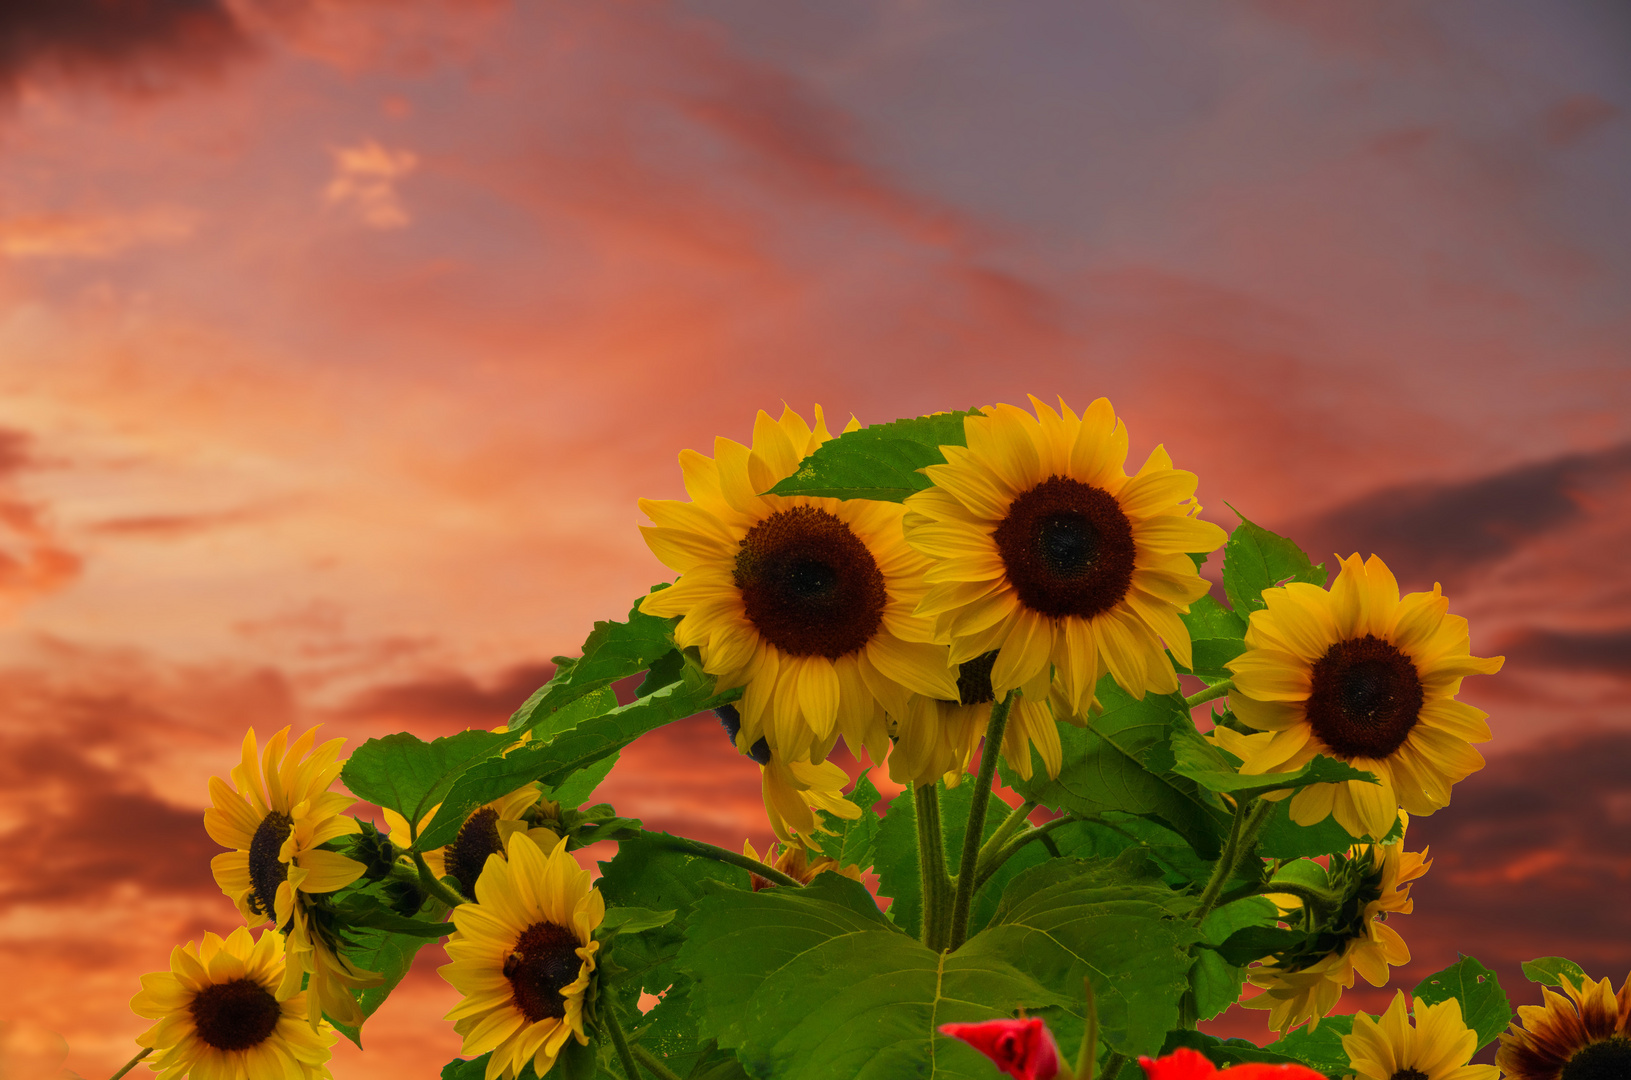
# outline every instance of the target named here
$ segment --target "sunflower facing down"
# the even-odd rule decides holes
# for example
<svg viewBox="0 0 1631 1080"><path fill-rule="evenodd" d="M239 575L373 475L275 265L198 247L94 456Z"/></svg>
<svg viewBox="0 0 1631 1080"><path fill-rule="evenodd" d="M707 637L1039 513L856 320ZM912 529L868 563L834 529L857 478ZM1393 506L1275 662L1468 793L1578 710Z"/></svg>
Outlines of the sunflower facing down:
<svg viewBox="0 0 1631 1080"><path fill-rule="evenodd" d="M1165 449L1157 447L1135 477L1126 476L1127 433L1106 398L1094 401L1080 419L1062 403L1059 414L1032 396L1036 416L1004 403L964 420L967 447L942 446L947 463L923 469L935 486L906 499L906 542L933 561L925 576L929 586L918 613L935 617L957 664L997 652L989 679L997 699L1052 672L1070 714L1086 714L1099 676L1107 671L1134 697L1178 690L1177 676L1161 642L1187 667L1191 661L1190 637L1178 614L1209 590L1188 554L1214 551L1226 538L1222 528L1196 518L1195 474L1174 469Z"/></svg>
<svg viewBox="0 0 1631 1080"><path fill-rule="evenodd" d="M177 946L171 953L170 970L141 976L142 989L130 1002L135 1014L158 1022L137 1038L137 1044L157 1051L149 1064L162 1080L175 1080L186 1075L223 1080L329 1080L328 1062L336 1035L326 1024L315 1030L304 1023L307 1006L304 992L281 998L276 993L285 976L283 938L270 928L253 941L249 929L240 926L224 939L206 932L200 945Z"/></svg>
<svg viewBox="0 0 1631 1080"><path fill-rule="evenodd" d="M464 896L473 896L475 884L490 854L505 855L509 836L518 831L528 832L542 850L552 850L559 834L545 827L529 827L523 816L540 802L541 790L536 783L530 783L513 792L478 808L469 814L453 842L424 853L425 862L437 880L450 875L456 879ZM394 844L406 848L411 833L406 820L394 810L381 808ZM439 808L439 804L425 814L418 826L419 835L425 831Z"/></svg>
<svg viewBox="0 0 1631 1080"><path fill-rule="evenodd" d="M457 928L444 947L451 961L437 970L464 998L446 1015L463 1039L462 1054L477 1056L492 1050L484 1080L514 1080L530 1060L539 1077L548 1073L569 1037L587 1045L583 1007L599 944L590 937L605 915L604 903L588 872L580 868L560 839L546 855L526 833L516 832L508 838L507 859L493 855L475 884L476 902L455 907L450 917Z"/></svg>
<svg viewBox="0 0 1631 1080"><path fill-rule="evenodd" d="M1264 735L1219 734L1220 743L1242 758L1242 775L1294 771L1321 753L1376 775L1379 785L1357 780L1308 786L1291 796L1290 817L1300 825L1314 825L1331 814L1354 837L1386 835L1400 809L1425 816L1448 804L1451 786L1484 765L1471 743L1490 739L1486 713L1454 700L1466 675L1497 672L1505 659L1470 656L1467 620L1447 614L1448 602L1438 588L1401 597L1395 577L1376 555L1362 562L1357 554L1345 560L1330 590L1298 582L1263 591L1266 608L1250 614L1245 651L1227 664L1235 680L1228 699L1235 716Z"/></svg>
<svg viewBox="0 0 1631 1080"><path fill-rule="evenodd" d="M1616 996L1607 977L1595 983L1585 979L1578 988L1566 978L1561 983L1567 997L1543 987L1543 1005L1518 1007L1518 1020L1501 1035L1495 1063L1509 1080L1620 1080L1631 1075L1631 975L1627 976Z"/></svg>
<svg viewBox="0 0 1631 1080"><path fill-rule="evenodd" d="M814 429L789 408L776 421L761 410L755 423L752 448L719 437L713 458L685 450L679 458L690 502L642 499L639 505L655 524L641 529L654 554L681 575L675 585L645 597L640 610L658 617L681 617L673 635L680 648L695 646L721 691L744 686L738 747L744 752L762 737L784 760L821 762L841 735L856 754L865 747L876 761L888 750L884 711L901 712L912 692L950 699L956 696L955 676L931 621L914 613L922 596L924 560L901 540L902 507L896 503L762 494L796 470L800 461L831 437L818 406Z"/></svg>
<svg viewBox="0 0 1631 1080"><path fill-rule="evenodd" d="M864 871L856 865L841 866L837 860L809 849L800 843L770 845L762 859L750 841L744 840L743 854L756 861L761 861L805 885L810 884L818 874L834 872L858 882L863 882ZM750 883L754 892L777 886L774 882L750 872Z"/></svg>
<svg viewBox="0 0 1631 1080"><path fill-rule="evenodd" d="M846 820L858 820L864 809L842 796L842 789L850 781L847 773L833 762L814 763L783 760L771 753L761 767L762 791L768 818L775 834L785 844L797 843L817 832L826 832L815 815L816 810Z"/></svg>
<svg viewBox="0 0 1631 1080"><path fill-rule="evenodd" d="M997 654L992 652L959 665L957 700L942 701L914 694L904 715L890 717L893 745L889 760L889 777L898 784L929 784L942 777L949 787L959 784L989 723L994 697L989 674ZM1057 698L1060 711L1068 717L1061 694L1054 690L1046 671L1021 688L1004 731L1002 753L1009 766L1025 779L1032 777L1032 745L1039 751L1049 776L1056 777L1062 762L1062 749L1049 696Z"/></svg>
<svg viewBox="0 0 1631 1080"><path fill-rule="evenodd" d="M1356 1080L1486 1080L1497 1080L1500 1071L1494 1066L1468 1064L1478 1048L1477 1035L1464 1022L1460 1002L1452 997L1434 1004L1414 1003L1415 1027L1407 1019L1405 994L1400 990L1378 1022L1362 1012L1355 1015L1352 1034L1341 1037L1343 1048L1349 1059Z"/></svg>
<svg viewBox="0 0 1631 1080"><path fill-rule="evenodd" d="M1249 970L1249 980L1266 992L1241 1002L1243 1008L1270 1010L1269 1027L1287 1032L1308 1021L1311 1029L1336 1005L1344 989L1352 987L1356 972L1374 986L1386 985L1389 967L1409 963L1410 951L1400 934L1385 922L1390 915L1411 913L1410 885L1432 866L1426 852L1405 852L1403 832L1397 842L1387 845L1357 844L1344 856L1332 856L1331 875L1346 900L1319 940L1319 952L1294 955L1275 954ZM1302 901L1285 893L1270 896L1280 906L1282 922L1303 919Z"/></svg>

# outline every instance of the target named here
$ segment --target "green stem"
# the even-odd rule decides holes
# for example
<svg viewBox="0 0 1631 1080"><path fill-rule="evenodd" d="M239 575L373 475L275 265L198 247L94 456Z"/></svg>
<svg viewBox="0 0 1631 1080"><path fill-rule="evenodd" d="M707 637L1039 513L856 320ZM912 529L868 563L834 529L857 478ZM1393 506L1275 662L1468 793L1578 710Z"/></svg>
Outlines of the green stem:
<svg viewBox="0 0 1631 1080"><path fill-rule="evenodd" d="M780 886L801 887L800 882L775 868L742 854L696 840L665 833L642 830L642 837L660 846L737 866Z"/></svg>
<svg viewBox="0 0 1631 1080"><path fill-rule="evenodd" d="M409 851L418 870L420 883L430 895L454 908L469 901L434 877L425 861L423 855L416 851Z"/></svg>
<svg viewBox="0 0 1631 1080"><path fill-rule="evenodd" d="M1030 815L1040 804L1028 800L1014 807L980 848L978 865L983 866L993 853L998 850L1011 838L1015 831L1025 825Z"/></svg>
<svg viewBox="0 0 1631 1080"><path fill-rule="evenodd" d="M154 1048L150 1047L141 1050L112 1076L109 1080L119 1080L132 1070L135 1066L153 1052Z"/></svg>
<svg viewBox="0 0 1631 1080"><path fill-rule="evenodd" d="M988 859L982 859L978 867L975 880L975 889L979 888L1010 858L1030 842L1037 841L1047 842L1047 834L1055 829L1079 820L1076 816L1067 814L1044 823L1040 826L1030 828L1012 839Z"/></svg>
<svg viewBox="0 0 1631 1080"><path fill-rule="evenodd" d="M1227 695L1233 687L1233 682L1229 678L1209 686L1193 695L1186 697L1185 702L1186 707L1191 709L1199 705Z"/></svg>
<svg viewBox="0 0 1631 1080"><path fill-rule="evenodd" d="M633 1044L630 1049L637 1061L660 1080L683 1080L679 1075L667 1067L665 1063L651 1052L638 1044Z"/></svg>
<svg viewBox="0 0 1631 1080"><path fill-rule="evenodd" d="M1076 1064L1076 1080L1094 1080L1099 1029L1095 995L1090 979L1084 978L1085 1007L1083 1036Z"/></svg>
<svg viewBox="0 0 1631 1080"><path fill-rule="evenodd" d="M945 950L948 925L948 902L951 886L947 874L937 786L931 782L914 784L914 805L917 831L922 907L922 942L934 952Z"/></svg>
<svg viewBox="0 0 1631 1080"><path fill-rule="evenodd" d="M610 1036L628 1080L641 1080L641 1075L635 1063L628 1043L615 1014L615 1008L609 1006L600 1012L600 1023Z"/></svg>
<svg viewBox="0 0 1631 1080"><path fill-rule="evenodd" d="M959 947L966 938L972 900L975 890L979 857L984 837L984 825L997 764L1009 715L1018 693L1017 689L1009 691L1002 700L993 704L982 750L979 770L973 791L968 820L965 830L950 923L948 943L953 950Z"/></svg>
<svg viewBox="0 0 1631 1080"><path fill-rule="evenodd" d="M1251 802L1243 801L1237 804L1228 841L1197 904L1193 917L1197 925L1214 909L1224 886L1238 868L1255 850L1257 835L1275 807L1274 803L1262 800Z"/></svg>

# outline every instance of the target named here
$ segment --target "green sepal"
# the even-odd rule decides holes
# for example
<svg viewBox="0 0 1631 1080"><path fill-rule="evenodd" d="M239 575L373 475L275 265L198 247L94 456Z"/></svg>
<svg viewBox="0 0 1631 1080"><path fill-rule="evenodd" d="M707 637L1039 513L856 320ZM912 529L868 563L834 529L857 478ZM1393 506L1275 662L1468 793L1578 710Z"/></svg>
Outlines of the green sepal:
<svg viewBox="0 0 1631 1080"><path fill-rule="evenodd" d="M347 927L369 928L399 935L431 939L451 934L455 928L452 923L428 921L404 916L393 910L372 893L358 891L344 894L326 906L328 911Z"/></svg>
<svg viewBox="0 0 1631 1080"><path fill-rule="evenodd" d="M932 485L921 469L946 462L939 448L945 445L966 446L963 418L978 414L978 409L962 412L947 412L874 425L841 434L819 447L801 462L796 472L775 484L767 494L901 502L907 497Z"/></svg>
<svg viewBox="0 0 1631 1080"><path fill-rule="evenodd" d="M1231 608L1243 620L1252 612L1264 609L1263 591L1290 581L1306 582L1324 587L1329 579L1323 564L1313 564L1307 555L1293 542L1257 525L1241 515L1240 523L1228 539L1224 551L1223 583Z"/></svg>
<svg viewBox="0 0 1631 1080"><path fill-rule="evenodd" d="M1480 1049L1492 1042L1513 1020L1513 1010L1496 974L1471 956L1461 954L1457 962L1429 976L1417 985L1411 993L1418 1004L1435 1004L1452 997L1459 1000L1464 1023L1475 1032Z"/></svg>

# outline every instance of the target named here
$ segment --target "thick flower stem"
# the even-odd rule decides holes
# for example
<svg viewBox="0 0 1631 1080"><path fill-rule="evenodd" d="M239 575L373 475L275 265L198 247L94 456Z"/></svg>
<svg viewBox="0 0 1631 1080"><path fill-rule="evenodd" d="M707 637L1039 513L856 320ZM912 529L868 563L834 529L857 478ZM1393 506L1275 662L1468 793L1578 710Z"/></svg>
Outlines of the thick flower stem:
<svg viewBox="0 0 1631 1080"><path fill-rule="evenodd" d="M799 881L772 867L742 854L689 838L670 834L643 830L641 835L648 840L666 848L715 860L740 867L779 886L802 887Z"/></svg>
<svg viewBox="0 0 1631 1080"><path fill-rule="evenodd" d="M419 871L419 883L431 896L454 908L469 901L434 877L425 861L423 855L416 851L409 851Z"/></svg>
<svg viewBox="0 0 1631 1080"><path fill-rule="evenodd" d="M914 784L914 804L917 832L922 902L922 941L931 951L940 952L946 948L951 892L951 884L947 875L938 790L934 782Z"/></svg>
<svg viewBox="0 0 1631 1080"><path fill-rule="evenodd" d="M1048 842L1047 834L1057 828L1083 819L1074 815L1067 814L1026 830L1013 838L989 856L983 854L978 865L975 881L975 889L979 888L1010 858L1031 841Z"/></svg>
<svg viewBox="0 0 1631 1080"><path fill-rule="evenodd" d="M1257 835L1275 807L1275 803L1264 800L1241 801L1237 806L1228 841L1197 903L1192 917L1197 925L1214 909L1225 885L1237 869L1255 851Z"/></svg>
<svg viewBox="0 0 1631 1080"><path fill-rule="evenodd" d="M1029 816L1037 808L1038 803L1027 800L1012 809L1004 820L980 848L977 865L983 869L989 861L1009 840L1017 830L1025 825ZM985 879L981 878L976 881L976 890Z"/></svg>
<svg viewBox="0 0 1631 1080"><path fill-rule="evenodd" d="M609 1035L628 1080L641 1080L641 1074L636 1065L625 1035L615 1014L615 1008L609 1006L600 1013L601 1025Z"/></svg>
<svg viewBox="0 0 1631 1080"><path fill-rule="evenodd" d="M997 761L1000 755L1007 720L1018 691L1012 689L1002 700L993 704L982 750L979 770L973 791L969 815L964 835L955 896L952 908L948 942L949 948L956 949L966 938L972 900L976 885L978 861L984 835L984 827Z"/></svg>
<svg viewBox="0 0 1631 1080"><path fill-rule="evenodd" d="M1229 678L1207 687L1193 695L1185 698L1185 707L1191 709L1201 704L1227 695L1233 687L1233 682Z"/></svg>
<svg viewBox="0 0 1631 1080"><path fill-rule="evenodd" d="M127 1074L139 1063L153 1052L153 1048L149 1047L141 1050L121 1068L111 1076L109 1080L119 1080Z"/></svg>
<svg viewBox="0 0 1631 1080"><path fill-rule="evenodd" d="M640 1064L660 1080L684 1080L679 1075L667 1067L665 1063L648 1050L638 1044L632 1044L630 1048L634 1057Z"/></svg>

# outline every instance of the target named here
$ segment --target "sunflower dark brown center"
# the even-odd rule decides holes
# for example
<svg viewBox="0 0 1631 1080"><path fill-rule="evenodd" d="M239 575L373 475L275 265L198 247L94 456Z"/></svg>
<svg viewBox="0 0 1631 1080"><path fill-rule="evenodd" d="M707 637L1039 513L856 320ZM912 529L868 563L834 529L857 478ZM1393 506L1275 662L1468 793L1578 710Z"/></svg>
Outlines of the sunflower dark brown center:
<svg viewBox="0 0 1631 1080"><path fill-rule="evenodd" d="M571 930L550 922L538 922L526 929L505 961L502 971L511 984L516 1005L531 1022L565 1016L565 1000L560 990L577 979L582 962L576 951L580 944Z"/></svg>
<svg viewBox="0 0 1631 1080"><path fill-rule="evenodd" d="M831 660L863 648L878 630L887 600L884 579L869 549L842 520L822 509L801 506L779 511L752 527L741 542L734 570L734 583L742 594L747 617L763 637L780 650L795 656L824 656Z"/></svg>
<svg viewBox="0 0 1631 1080"><path fill-rule="evenodd" d="M1413 662L1392 644L1368 634L1364 637L1335 643L1312 667L1307 714L1312 731L1339 757L1386 758L1402 745L1415 725L1423 703L1423 689Z"/></svg>
<svg viewBox="0 0 1631 1080"><path fill-rule="evenodd" d="M503 848L498 829L498 812L490 807L485 807L469 815L454 841L444 853L444 864L449 874L456 878L466 896L474 896L475 884L486 864L489 855L502 854Z"/></svg>
<svg viewBox="0 0 1631 1080"><path fill-rule="evenodd" d="M195 995L189 1007L199 1038L213 1048L223 1051L245 1050L258 1045L271 1035L281 1015L280 1005L272 993L253 980L241 978L206 987Z"/></svg>
<svg viewBox="0 0 1631 1080"><path fill-rule="evenodd" d="M1124 598L1130 586L1136 553L1131 524L1114 497L1104 490L1068 478L1054 476L1018 496L992 535L1010 582L1024 606L1050 617L1078 616L1086 619L1110 610Z"/></svg>
<svg viewBox="0 0 1631 1080"><path fill-rule="evenodd" d="M1574 1053L1561 1070L1560 1080L1626 1080L1631 1077L1631 1039L1624 1036L1614 1036L1607 1039L1591 1043Z"/></svg>
<svg viewBox="0 0 1631 1080"><path fill-rule="evenodd" d="M1388 1080L1430 1080L1428 1075L1420 1071L1413 1068L1406 1068L1396 1071Z"/></svg>
<svg viewBox="0 0 1631 1080"><path fill-rule="evenodd" d="M957 681L959 694L958 703L965 706L993 702L995 697L991 681L991 673L999 652L992 651L960 664Z"/></svg>
<svg viewBox="0 0 1631 1080"><path fill-rule="evenodd" d="M289 866L280 859L280 853L293 825L292 817L273 810L263 820L252 837L248 855L248 868L253 891L250 904L260 915L273 917L278 888L287 879Z"/></svg>

